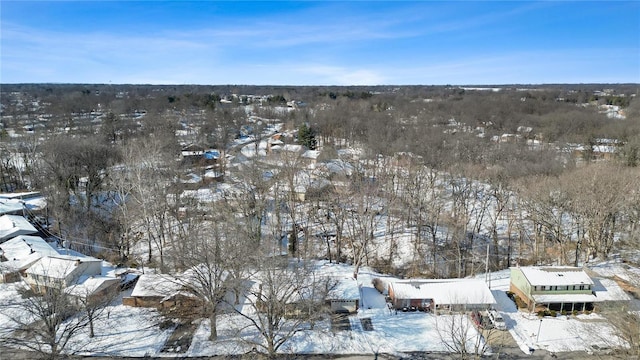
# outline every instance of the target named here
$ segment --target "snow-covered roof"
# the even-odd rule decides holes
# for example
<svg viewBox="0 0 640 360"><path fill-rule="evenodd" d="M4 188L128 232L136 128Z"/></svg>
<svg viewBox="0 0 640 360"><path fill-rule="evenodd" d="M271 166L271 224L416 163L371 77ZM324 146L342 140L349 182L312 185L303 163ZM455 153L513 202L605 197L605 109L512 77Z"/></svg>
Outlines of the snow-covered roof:
<svg viewBox="0 0 640 360"><path fill-rule="evenodd" d="M25 271L29 274L43 276L50 278L64 279L65 278L74 271L78 263L97 262L102 263L102 260L90 257L84 257L64 255L57 255L55 256L47 256L42 258Z"/></svg>
<svg viewBox="0 0 640 360"><path fill-rule="evenodd" d="M0 193L0 214L8 213L10 212L4 212L4 206L7 210L12 209L17 209L20 211L25 207L30 210L40 210L46 208L46 201L44 197L38 192L21 192L17 193ZM16 211L11 211L12 213Z"/></svg>
<svg viewBox="0 0 640 360"><path fill-rule="evenodd" d="M320 153L320 151L316 150L306 150L301 156L301 157L311 159L316 159L319 157Z"/></svg>
<svg viewBox="0 0 640 360"><path fill-rule="evenodd" d="M560 266L554 267L535 267L519 267L520 270L532 286L555 286L578 285L582 284L587 285L593 285L593 281L581 268L571 267L564 267Z"/></svg>
<svg viewBox="0 0 640 360"><path fill-rule="evenodd" d="M595 145L592 147L593 151L593 152L600 153L616 153L618 149L616 146L604 145Z"/></svg>
<svg viewBox="0 0 640 360"><path fill-rule="evenodd" d="M15 270L24 270L44 256L54 256L59 255L59 252L48 243L38 236L21 235L13 238L0 245L0 250L2 250L2 255L11 263L10 266Z"/></svg>
<svg viewBox="0 0 640 360"><path fill-rule="evenodd" d="M326 168L329 173L345 176L350 176L354 172L354 168L351 164L340 159L333 159L326 163Z"/></svg>
<svg viewBox="0 0 640 360"><path fill-rule="evenodd" d="M84 276L79 279L77 284L72 285L66 288L65 291L67 293L74 296L83 297L89 296L108 287L120 282L120 279L112 277L98 275L96 276Z"/></svg>
<svg viewBox="0 0 640 360"><path fill-rule="evenodd" d="M2 193L0 194L0 198L5 199L24 199L22 200L42 197L40 193L39 192L35 192L31 191L33 192L22 192L6 193Z"/></svg>
<svg viewBox="0 0 640 360"><path fill-rule="evenodd" d="M131 294L132 297L166 297L180 291L181 287L182 287L177 278L164 274L142 274L139 278Z"/></svg>
<svg viewBox="0 0 640 360"><path fill-rule="evenodd" d="M5 199L0 198L0 215L5 214L13 214L22 212L24 208L24 205L18 201L17 200Z"/></svg>
<svg viewBox="0 0 640 360"><path fill-rule="evenodd" d="M23 216L15 215L2 215L0 218L0 242L21 235L25 235L37 233L37 231L34 226L27 221Z"/></svg>
<svg viewBox="0 0 640 360"><path fill-rule="evenodd" d="M205 178L218 178L223 176L224 174L223 172L214 170L207 170L204 175Z"/></svg>
<svg viewBox="0 0 640 360"><path fill-rule="evenodd" d="M338 300L349 300L360 299L360 295L359 288L357 281L352 277L335 277L336 284L334 288L329 292L328 297L329 299Z"/></svg>
<svg viewBox="0 0 640 360"><path fill-rule="evenodd" d="M595 278L594 281L594 286L591 288L597 298L601 301L628 301L632 298L617 284L615 280L603 278Z"/></svg>
<svg viewBox="0 0 640 360"><path fill-rule="evenodd" d="M294 152L302 152L304 149L302 145L296 144L285 144L282 149L285 151Z"/></svg>
<svg viewBox="0 0 640 360"><path fill-rule="evenodd" d="M266 156L267 152L266 153L267 145L266 141L262 141L258 144L258 148L256 150L256 146L254 143L250 143L246 145L241 148L241 154L248 158L252 158L256 156L262 156L262 157Z"/></svg>
<svg viewBox="0 0 640 360"><path fill-rule="evenodd" d="M437 279L433 280L403 280L395 281L390 283L392 287L395 297L401 299L433 299L436 304L495 304L496 301L486 283L482 280L470 279Z"/></svg>
<svg viewBox="0 0 640 360"><path fill-rule="evenodd" d="M594 302L601 301L599 298L592 294L545 294L541 295L533 295L535 302L543 304L548 303L571 303Z"/></svg>

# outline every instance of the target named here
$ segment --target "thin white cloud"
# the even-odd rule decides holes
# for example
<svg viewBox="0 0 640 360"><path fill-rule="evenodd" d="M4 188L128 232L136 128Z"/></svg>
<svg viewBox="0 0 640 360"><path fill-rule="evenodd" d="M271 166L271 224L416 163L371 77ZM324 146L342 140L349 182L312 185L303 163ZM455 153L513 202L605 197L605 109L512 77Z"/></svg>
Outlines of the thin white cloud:
<svg viewBox="0 0 640 360"><path fill-rule="evenodd" d="M292 70L304 77L313 77L319 80L321 84L326 85L375 85L385 83L385 78L377 71L369 69L351 68L343 67L312 64L314 65L300 65L294 66Z"/></svg>
<svg viewBox="0 0 640 360"><path fill-rule="evenodd" d="M190 28L167 28L153 33L144 31L126 36L115 30L75 32L52 31L24 27L4 21L2 25L2 61L0 82L73 82L239 84L341 85L410 84L445 84L592 81L597 78L616 82L640 81L640 74L623 74L624 69L640 69L636 48L612 50L608 49L586 49L546 51L511 52L494 46L487 50L477 43L492 40L477 34L505 29L499 26L506 19L538 8L557 5L545 3L510 3L502 11L456 14L464 6L448 3L414 2L381 10L357 12L360 3L313 3L313 7L281 15L247 17L242 15L235 21L226 20Z"/></svg>
<svg viewBox="0 0 640 360"><path fill-rule="evenodd" d="M631 66L640 69L640 59L632 55L638 50L633 48L619 49L596 48L598 49L568 49L561 53L550 51L529 51L507 52L492 54L471 54L459 59L447 59L436 62L391 68L385 75L397 84L497 84L520 83L538 83L623 82L640 82L640 73L630 74L625 70ZM611 64L605 73L599 64ZM586 78L584 74L593 74Z"/></svg>

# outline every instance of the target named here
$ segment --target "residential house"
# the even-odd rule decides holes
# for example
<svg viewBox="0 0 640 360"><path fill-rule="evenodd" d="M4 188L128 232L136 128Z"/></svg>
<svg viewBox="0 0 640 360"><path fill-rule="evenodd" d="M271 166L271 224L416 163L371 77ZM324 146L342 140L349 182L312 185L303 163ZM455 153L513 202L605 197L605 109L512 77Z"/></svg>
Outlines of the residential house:
<svg viewBox="0 0 640 360"><path fill-rule="evenodd" d="M221 156L221 152L216 149L209 149L198 145L190 144L183 147L181 151L182 162L186 164L193 165L198 165L202 166L211 165L217 165L219 160Z"/></svg>
<svg viewBox="0 0 640 360"><path fill-rule="evenodd" d="M486 283L482 280L470 279L413 279L409 280L399 280L388 282L388 294L392 307L397 310L408 311L455 311L487 309L495 305L496 301Z"/></svg>
<svg viewBox="0 0 640 360"><path fill-rule="evenodd" d="M66 255L55 255L42 257L25 271L26 276L25 280L34 290L42 292L49 288L66 288L73 284L78 283L82 276L90 276L101 275L102 269L102 260L90 257Z"/></svg>
<svg viewBox="0 0 640 360"><path fill-rule="evenodd" d="M0 218L0 244L1 244L8 240L17 236L34 234L38 232L38 230L22 216L18 215L2 215Z"/></svg>
<svg viewBox="0 0 640 360"><path fill-rule="evenodd" d="M510 272L510 290L526 303L530 311L545 309L560 311L582 311L594 309L594 303L599 301L594 291L594 282L588 274L580 268L574 267L551 266L547 267L530 266L528 267L511 267Z"/></svg>
<svg viewBox="0 0 640 360"><path fill-rule="evenodd" d="M182 285L178 279L170 275L162 274L144 274L139 276L138 280L130 296L123 299L123 304L128 306L139 307L145 307L162 308L165 300L170 298L174 298L182 289Z"/></svg>
<svg viewBox="0 0 640 360"><path fill-rule="evenodd" d="M14 282L19 281L24 275L25 270L43 257L48 256L54 256L59 255L58 250L41 238L37 236L20 235L0 244L0 282Z"/></svg>
<svg viewBox="0 0 640 360"><path fill-rule="evenodd" d="M321 154L319 150L305 150L301 155L301 160L308 166L315 166L320 155Z"/></svg>

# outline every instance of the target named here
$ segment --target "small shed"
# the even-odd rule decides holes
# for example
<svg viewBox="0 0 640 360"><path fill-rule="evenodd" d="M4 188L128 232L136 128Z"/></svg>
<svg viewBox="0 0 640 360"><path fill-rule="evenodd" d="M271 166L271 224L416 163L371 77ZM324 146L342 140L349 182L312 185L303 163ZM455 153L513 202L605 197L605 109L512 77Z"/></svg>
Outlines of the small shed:
<svg viewBox="0 0 640 360"><path fill-rule="evenodd" d="M336 278L336 285L328 294L327 304L330 308L331 312L336 313L356 313L359 307L360 297L360 289L356 280L352 277Z"/></svg>

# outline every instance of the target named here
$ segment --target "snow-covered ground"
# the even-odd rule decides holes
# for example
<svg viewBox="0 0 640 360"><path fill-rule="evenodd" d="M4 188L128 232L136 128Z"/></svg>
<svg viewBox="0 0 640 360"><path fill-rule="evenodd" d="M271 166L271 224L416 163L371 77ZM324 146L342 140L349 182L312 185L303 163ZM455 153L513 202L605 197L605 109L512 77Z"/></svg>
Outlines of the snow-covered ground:
<svg viewBox="0 0 640 360"><path fill-rule="evenodd" d="M108 317L104 316L97 320L95 326L95 338L89 338L86 330L78 336L73 338L70 347L81 351L81 353L99 355L140 357L158 354L173 331L172 327L162 330L159 325L163 319L156 310L145 308L137 308L121 305L111 306L108 310Z"/></svg>
<svg viewBox="0 0 640 360"><path fill-rule="evenodd" d="M358 282L361 286L361 308L357 314L350 316L351 330L332 331L330 321L324 321L316 325L313 331L306 331L297 334L283 346L282 353L333 354L373 354L378 353L399 354L409 352L447 352L448 348L444 341L450 336L448 327L453 318L463 321L462 327L468 330L469 346L473 347L474 341L484 342L466 316L434 315L421 312L392 312L387 308L384 296L374 289L371 280L382 275L363 269L358 278ZM228 315L217 321L220 340L215 343L208 341L209 327L209 320L203 320L195 334L192 345L186 355L192 356L206 356L214 354L233 354L250 352L251 348L232 339L233 335L243 321L238 316ZM329 268L333 275L350 275L353 271L352 267L344 265L336 265ZM361 323L361 319L370 319L373 330L365 331ZM255 336L255 334L242 333L246 336Z"/></svg>
<svg viewBox="0 0 640 360"><path fill-rule="evenodd" d="M321 321L311 330L298 333L279 350L283 353L336 354L366 354L385 353L398 355L408 352L448 352L447 342L451 343L451 335L447 328L450 321L462 321L462 326L468 331L469 347L473 347L475 342L485 343L466 316L454 315L436 315L419 312L394 313L386 307L384 296L373 288L372 280L377 277L384 279L389 278L363 267L358 277L361 296L361 308L358 313L350 316L351 330L333 331L329 320ZM570 351L591 352L598 348L612 348L620 345L612 328L605 318L598 314L538 318L536 314L519 311L505 293L509 286L509 270L491 273L491 290L496 299L496 308L502 312L509 332L524 354L529 353L530 349L544 349L553 353ZM87 330L72 340L70 347L85 354L120 356L175 356L175 354L161 353L162 348L174 329L171 325L161 328L160 324L165 320L156 310L125 306L117 301L108 308L105 316L95 323L95 338L89 339ZM245 338L257 338L257 332L246 326L246 320L235 314L224 314L217 320L219 339L215 342L208 341L209 321L204 319L199 322L190 347L181 354L188 356L205 356L225 354L241 354L253 351L250 344L238 340L238 333ZM22 301L16 284L0 284L0 323L5 329L9 321L5 315L11 304ZM323 263L320 270L335 276L349 277L354 269L349 265ZM616 283L603 281L606 289L614 294L620 290ZM366 331L360 322L369 318L374 330ZM616 274L615 263L599 267ZM477 276L484 279L484 275Z"/></svg>

